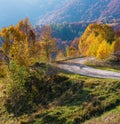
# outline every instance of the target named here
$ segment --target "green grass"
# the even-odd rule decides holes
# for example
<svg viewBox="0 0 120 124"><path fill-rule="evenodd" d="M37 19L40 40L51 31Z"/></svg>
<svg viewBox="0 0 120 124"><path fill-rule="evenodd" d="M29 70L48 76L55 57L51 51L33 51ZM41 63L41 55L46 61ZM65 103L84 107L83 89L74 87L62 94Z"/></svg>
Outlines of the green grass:
<svg viewBox="0 0 120 124"><path fill-rule="evenodd" d="M115 107L120 105L120 80L108 79L102 79L83 76L73 74L69 74L61 73L59 75L61 79L58 79L54 82L46 85L47 87L52 89L52 92L50 91L46 93L52 94L52 98L47 99L49 100L47 105L39 105L37 110L30 114L26 114L19 117L18 118L18 123L31 124L78 124L82 123L94 117L98 117L105 113L105 112L110 111L115 108ZM6 123L12 124L11 122L15 121L15 118L7 113L8 112L4 109L4 105L0 105L3 110L3 113L1 109L1 113L0 120L4 123L8 124ZM5 121L5 119L6 118L9 120ZM68 78L63 78L63 80L62 77L66 77ZM45 90L47 90L46 87Z"/></svg>

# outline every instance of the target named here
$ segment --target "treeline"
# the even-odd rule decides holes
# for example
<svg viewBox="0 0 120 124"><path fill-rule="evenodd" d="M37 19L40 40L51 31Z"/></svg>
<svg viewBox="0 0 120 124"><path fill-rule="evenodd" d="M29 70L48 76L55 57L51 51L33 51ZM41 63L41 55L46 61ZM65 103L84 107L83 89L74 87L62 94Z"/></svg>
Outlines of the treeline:
<svg viewBox="0 0 120 124"><path fill-rule="evenodd" d="M27 18L17 23L19 24L15 25L17 26L11 26L7 28L3 28L0 32L0 36L2 41L1 54L1 58L6 58L7 63L8 63L12 60L21 65L29 66L36 62L50 62L56 60L63 59L66 57L73 57L81 55L88 56L94 56L100 59L105 59L109 58L111 54L120 51L120 34L118 29L117 34L113 29L113 28L107 25L103 24L90 24L80 38L76 38L73 40L72 39L76 36L79 36L83 31L87 24L68 24L66 23L62 25L54 24L51 26L45 26L40 29L33 28L28 19ZM68 44L67 41L65 42L62 41L57 39L57 36L64 40L71 40L73 41L72 42Z"/></svg>
<svg viewBox="0 0 120 124"><path fill-rule="evenodd" d="M62 51L62 56L67 57L79 56L81 54L85 56L94 56L100 59L106 59L110 57L111 55L112 54L117 52L118 50L119 52L119 40L120 32L118 28L117 31L112 28L115 26L109 24L95 23L91 24L79 23L67 24L69 23L64 23L62 24L52 24L51 26L52 30L52 34L51 35L56 38L57 44L57 45L59 48L61 50L59 55L60 55ZM37 28L37 30L40 34L43 29L43 27L39 28ZM117 46L117 48L114 47ZM116 44L118 45L115 45Z"/></svg>
<svg viewBox="0 0 120 124"><path fill-rule="evenodd" d="M6 28L3 28L0 32L0 36L2 43L2 45L0 49L0 57L1 63L4 63L8 65L9 67L10 62L13 61L17 64L21 66L25 66L28 67L38 62L39 63L43 62L46 63L52 62L52 61L65 59L67 57L72 57L79 56L78 46L79 40L79 38L74 39L72 43L69 44L61 42L52 36L52 31L53 33L51 26L44 26L39 35L38 32L33 27L29 21L27 17L26 19L19 21L17 25L15 26L10 26ZM4 75L2 72L1 75ZM58 30L60 28L59 26ZM3 66L2 64L1 68ZM63 48L64 45L64 50ZM60 45L61 43L61 47Z"/></svg>
<svg viewBox="0 0 120 124"><path fill-rule="evenodd" d="M56 53L57 57L56 55L56 60L61 59L59 58L64 59L66 57L71 57L78 56L79 54L78 48L79 38L84 32L86 28L88 25L88 23L65 23L61 24L55 23L56 24L51 24L50 26L52 30L51 35L53 37L56 39L56 44L58 48L58 52ZM41 34L44 29L45 26L36 26L35 28L38 35L37 34L38 40Z"/></svg>

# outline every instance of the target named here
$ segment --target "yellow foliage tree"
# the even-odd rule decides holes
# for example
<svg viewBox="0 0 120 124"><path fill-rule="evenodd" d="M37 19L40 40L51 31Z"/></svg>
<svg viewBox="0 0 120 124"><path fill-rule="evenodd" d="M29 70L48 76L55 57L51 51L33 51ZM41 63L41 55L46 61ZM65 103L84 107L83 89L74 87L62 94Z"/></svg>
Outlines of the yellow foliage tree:
<svg viewBox="0 0 120 124"><path fill-rule="evenodd" d="M29 59L29 63L32 62L36 61L36 59L40 53L40 44L41 43L37 42L36 33L29 21L28 18L25 18L25 19L19 22L18 23L16 26L10 26L7 28L3 28L0 32L0 37L2 37L3 41L4 41L2 45L2 49L7 56L15 61L20 64L25 64L23 65L27 64L29 65L28 62L28 57Z"/></svg>
<svg viewBox="0 0 120 124"><path fill-rule="evenodd" d="M99 48L97 52L97 58L101 59L105 59L109 58L112 52L111 47L111 45L104 40L99 47Z"/></svg>
<svg viewBox="0 0 120 124"><path fill-rule="evenodd" d="M7 53L8 55L11 46L15 40L16 41L24 40L26 37L18 28L14 26L11 26L7 28L3 28L0 33L0 36L3 37L4 41L2 45L2 48L6 55Z"/></svg>
<svg viewBox="0 0 120 124"><path fill-rule="evenodd" d="M29 57L30 58L29 52L30 54L29 50L29 46L28 41L14 41L11 47L9 55L11 59L15 61L17 64L22 65L29 66L31 61L30 61Z"/></svg>
<svg viewBox="0 0 120 124"><path fill-rule="evenodd" d="M110 45L115 39L115 33L113 29L107 25L95 24L90 24L87 28L84 33L81 37L79 43L79 47L78 45L79 51L80 53L85 56L94 56L100 58L102 58L102 53L98 55L98 49L103 49L98 47L101 46L101 42L103 44L102 42L104 41ZM104 55L103 53L103 58L105 58ZM111 53L111 50L110 51ZM107 56L106 57L107 59Z"/></svg>
<svg viewBox="0 0 120 124"><path fill-rule="evenodd" d="M30 23L28 18L26 18L18 22L17 26L16 26L18 29L19 30L23 33L24 33L25 37L26 35L27 41L29 41L31 46L32 45L35 43L36 39L36 32L34 28L32 27L31 23Z"/></svg>
<svg viewBox="0 0 120 124"><path fill-rule="evenodd" d="M56 57L57 62L58 60L62 60L65 59L65 56L61 50L59 50Z"/></svg>
<svg viewBox="0 0 120 124"><path fill-rule="evenodd" d="M97 56L97 52L99 48L101 41L97 40L99 39L97 37L89 47L86 54L88 56Z"/></svg>
<svg viewBox="0 0 120 124"><path fill-rule="evenodd" d="M66 56L69 57L74 57L79 55L79 53L77 49L75 47L71 46L67 46L66 49Z"/></svg>

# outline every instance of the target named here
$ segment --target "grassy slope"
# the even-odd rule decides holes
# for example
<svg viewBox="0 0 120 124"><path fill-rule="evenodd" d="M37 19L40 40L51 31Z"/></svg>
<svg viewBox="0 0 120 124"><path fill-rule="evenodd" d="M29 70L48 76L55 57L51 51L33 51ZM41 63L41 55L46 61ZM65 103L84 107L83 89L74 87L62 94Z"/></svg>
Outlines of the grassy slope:
<svg viewBox="0 0 120 124"><path fill-rule="evenodd" d="M46 106L39 106L37 111L32 113L33 114L24 115L18 118L18 122L16 123L23 122L29 124L46 124L44 123L51 124L79 124L86 121L86 120L90 119L95 116L99 116L103 114L104 112L109 111L119 105L120 105L120 80L102 79L86 77L72 74L62 74L64 73L58 75L69 77L68 78L61 82L59 80L53 85L51 87L56 95L58 97L53 97L52 101ZM12 124L15 120L13 116L8 114L5 110L4 106L2 103L3 101L1 100L0 118L1 124L6 124L10 123ZM1 88L0 92L3 92L1 91L5 88Z"/></svg>

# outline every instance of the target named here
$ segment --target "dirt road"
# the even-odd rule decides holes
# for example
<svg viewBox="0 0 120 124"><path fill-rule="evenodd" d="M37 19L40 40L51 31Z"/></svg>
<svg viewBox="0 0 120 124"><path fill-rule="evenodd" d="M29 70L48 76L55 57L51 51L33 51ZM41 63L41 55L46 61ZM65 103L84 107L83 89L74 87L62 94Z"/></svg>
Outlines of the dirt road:
<svg viewBox="0 0 120 124"><path fill-rule="evenodd" d="M68 60L57 64L57 68L58 67L67 71L77 74L79 74L87 76L102 78L107 78L120 79L120 74L119 72L115 72L103 70L97 69L84 65L85 62L91 60L95 59L93 58L89 58L85 57L87 58L80 58Z"/></svg>

